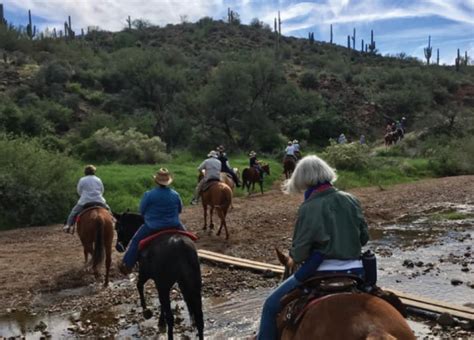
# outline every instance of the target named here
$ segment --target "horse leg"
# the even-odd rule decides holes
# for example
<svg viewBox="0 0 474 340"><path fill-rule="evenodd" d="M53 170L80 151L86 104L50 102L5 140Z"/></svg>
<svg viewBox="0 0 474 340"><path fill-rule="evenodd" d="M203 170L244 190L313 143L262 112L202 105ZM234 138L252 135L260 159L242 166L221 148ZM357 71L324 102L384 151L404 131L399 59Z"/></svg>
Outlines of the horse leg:
<svg viewBox="0 0 474 340"><path fill-rule="evenodd" d="M113 226L111 225L109 230L104 241L105 251L105 274L104 287L107 287L109 282L109 277L111 262L112 253L113 233Z"/></svg>
<svg viewBox="0 0 474 340"><path fill-rule="evenodd" d="M263 181L259 181L259 183L262 196L263 194Z"/></svg>
<svg viewBox="0 0 474 340"><path fill-rule="evenodd" d="M159 299L161 307L162 314L163 314L167 324L168 340L172 340L173 339L173 335L174 319L171 308L170 298L169 293L170 295L170 288L172 287L166 286L162 285L158 286L158 291ZM160 318L161 320L161 315Z"/></svg>
<svg viewBox="0 0 474 340"><path fill-rule="evenodd" d="M207 228L207 206L206 204L205 206L203 202L204 215L204 223L203 230L206 230Z"/></svg>
<svg viewBox="0 0 474 340"><path fill-rule="evenodd" d="M211 230L214 229L213 218L214 211L214 207L215 206L211 205L210 212L210 223L209 227Z"/></svg>
<svg viewBox="0 0 474 340"><path fill-rule="evenodd" d="M151 318L153 314L151 310L147 308L145 299L144 294L144 286L147 280L145 276L141 270L140 269L139 276L137 283L137 288L139 293L141 306L142 308L142 312L145 319L149 319Z"/></svg>
<svg viewBox="0 0 474 340"><path fill-rule="evenodd" d="M189 312L191 321L193 325L197 328L198 332L198 337L200 340L204 339L203 334L204 325L202 308L201 291L201 275L198 260L196 256L194 265L190 265L190 267L188 267L188 271L185 277L181 280L178 283Z"/></svg>

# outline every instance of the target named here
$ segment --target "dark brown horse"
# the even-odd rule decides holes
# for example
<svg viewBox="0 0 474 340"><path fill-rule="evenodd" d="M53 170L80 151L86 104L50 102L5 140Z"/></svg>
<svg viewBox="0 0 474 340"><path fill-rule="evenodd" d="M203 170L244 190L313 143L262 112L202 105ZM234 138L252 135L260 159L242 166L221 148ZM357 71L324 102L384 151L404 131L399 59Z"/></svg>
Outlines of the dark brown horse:
<svg viewBox="0 0 474 340"><path fill-rule="evenodd" d="M157 289L160 303L159 328L167 327L168 339L173 339L174 318L170 301L170 290L177 283L187 306L191 320L197 329L199 339L203 339L204 326L201 295L202 283L199 261L196 248L192 240L185 235L169 233L156 238L144 249L139 252L139 272L137 285L144 318L149 320L152 316L152 310L147 308L144 292L144 285L149 280L153 280ZM116 219L117 241L116 248L119 252L123 252L138 229L144 222L141 215L129 213L115 214Z"/></svg>
<svg viewBox="0 0 474 340"><path fill-rule="evenodd" d="M283 166L284 170L283 170L286 179L290 178L294 170L296 165L296 161L294 157L290 156L285 156L284 160L283 161Z"/></svg>
<svg viewBox="0 0 474 340"><path fill-rule="evenodd" d="M77 223L77 232L83 245L85 261L87 265L89 253L92 257L92 268L96 279L99 277L98 266L104 259L104 251L105 253L105 275L104 286L107 286L109 281L109 274L111 262L112 245L114 230L114 219L110 212L106 209L101 207L92 208L86 209L80 216Z"/></svg>
<svg viewBox="0 0 474 340"><path fill-rule="evenodd" d="M249 168L245 168L242 173L242 189L245 189L247 186L247 190L250 196L250 186L252 186L252 193L255 189L255 183L259 183L261 192L262 195L263 193L263 173L262 176L258 172L258 170L253 167ZM270 168L268 164L262 164L261 167L261 171L266 174L270 175Z"/></svg>
<svg viewBox="0 0 474 340"><path fill-rule="evenodd" d="M229 235L227 227L226 220L227 213L232 204L232 195L233 197L232 189L226 184L222 182L216 182L213 184L205 191L200 194L202 199L202 203L204 212L204 224L203 229L206 230L207 228L207 209L210 205L210 223L209 228L212 229L214 228L213 219L213 212L215 208L220 219L220 226L216 235L220 235L222 228L224 227L226 234L226 239L228 239Z"/></svg>
<svg viewBox="0 0 474 340"><path fill-rule="evenodd" d="M329 295L309 307L296 327L286 327L285 311L279 314L277 321L281 339L303 340L310 339L334 339L338 340L353 339L387 340L396 339L411 340L416 338L403 316L389 303L375 296L363 293L341 293ZM285 267L285 276L291 275L295 268L293 260L277 250L279 260Z"/></svg>

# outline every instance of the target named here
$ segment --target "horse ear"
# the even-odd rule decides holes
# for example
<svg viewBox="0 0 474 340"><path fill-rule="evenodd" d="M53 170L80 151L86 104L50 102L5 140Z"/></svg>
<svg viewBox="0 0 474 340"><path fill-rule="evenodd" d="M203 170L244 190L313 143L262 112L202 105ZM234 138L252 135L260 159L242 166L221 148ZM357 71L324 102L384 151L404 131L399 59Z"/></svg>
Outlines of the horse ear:
<svg viewBox="0 0 474 340"><path fill-rule="evenodd" d="M281 252L276 246L275 249L278 258L281 264L283 264L285 267L288 263L288 257Z"/></svg>

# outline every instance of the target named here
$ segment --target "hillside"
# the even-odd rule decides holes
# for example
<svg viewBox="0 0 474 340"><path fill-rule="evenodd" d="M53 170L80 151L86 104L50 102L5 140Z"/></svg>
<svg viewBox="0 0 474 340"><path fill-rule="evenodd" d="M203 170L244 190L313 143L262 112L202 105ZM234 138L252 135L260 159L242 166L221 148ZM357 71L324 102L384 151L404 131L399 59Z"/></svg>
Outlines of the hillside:
<svg viewBox="0 0 474 340"><path fill-rule="evenodd" d="M305 144L324 145L342 132L354 139L363 133L373 140L382 136L386 122L407 116L409 129L426 128L430 131L449 130L459 124L466 128L465 119L474 111L474 69L470 66L461 66L457 72L455 67L427 66L416 60L401 55L396 58L349 50L345 47L282 36L277 51L275 34L258 22L248 26L204 18L196 23L186 23L158 28L137 20L134 28L115 33L91 31L85 36L69 40L47 38L30 40L25 35L2 26L0 30L0 48L4 51L0 67L0 129L9 133L46 137L56 147L87 159L101 158L91 149L106 138L122 138L127 131L136 137L159 136L169 151L174 148L203 149L222 143L234 149L271 151L281 149L287 139L297 138ZM96 134L103 126L111 129Z"/></svg>

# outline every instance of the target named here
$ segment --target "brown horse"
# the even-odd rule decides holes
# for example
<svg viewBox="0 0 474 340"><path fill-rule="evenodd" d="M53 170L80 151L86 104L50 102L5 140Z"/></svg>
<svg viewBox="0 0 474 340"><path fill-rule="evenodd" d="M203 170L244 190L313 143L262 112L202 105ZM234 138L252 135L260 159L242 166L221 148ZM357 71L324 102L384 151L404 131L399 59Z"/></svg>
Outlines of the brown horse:
<svg viewBox="0 0 474 340"><path fill-rule="evenodd" d="M250 167L252 168L245 168L242 173L242 190L243 188L244 190L246 186L249 194L250 196L250 187L252 184L252 193L255 189L255 183L257 183L258 182L260 186L261 194L263 194L263 178L254 167ZM270 168L268 164L262 164L261 167L261 171L266 174L270 175Z"/></svg>
<svg viewBox="0 0 474 340"><path fill-rule="evenodd" d="M225 172L221 172L220 175L220 181L228 185L232 190L232 193L234 190L236 185L234 181L233 180L231 175ZM205 174L205 170L203 169L199 174L198 179L198 183L203 178ZM239 176L239 171L237 168L233 168L233 169L237 176Z"/></svg>
<svg viewBox="0 0 474 340"><path fill-rule="evenodd" d="M416 338L403 316L389 303L375 296L363 293L340 293L326 296L317 303L311 304L296 327L286 327L285 311L279 314L277 321L281 339L301 340L306 339L372 339L387 340L396 339L411 340ZM295 266L292 259L277 250L279 260L285 267L285 275L289 276L294 272Z"/></svg>
<svg viewBox="0 0 474 340"><path fill-rule="evenodd" d="M88 208L81 214L77 223L77 232L83 246L85 261L87 265L88 255L91 254L92 258L92 268L94 274L97 280L99 276L98 269L98 265L104 260L104 250L105 252L105 274L104 287L108 285L112 251L112 244L114 233L114 219L110 212L106 209L101 207Z"/></svg>
<svg viewBox="0 0 474 340"><path fill-rule="evenodd" d="M207 228L207 207L210 206L210 223L209 228L212 229L214 228L213 219L213 212L215 208L220 219L220 227L218 230L217 235L220 235L221 231L224 226L226 234L226 239L228 239L229 235L226 222L226 216L230 206L232 205L232 195L233 197L232 189L226 184L222 182L217 182L211 185L206 191L200 193L202 199L202 203L204 212L204 225L203 229L206 230Z"/></svg>
<svg viewBox="0 0 474 340"><path fill-rule="evenodd" d="M286 179L290 178L294 170L296 165L296 161L294 157L290 156L285 156L284 160L283 161L283 166L284 170L283 170Z"/></svg>

